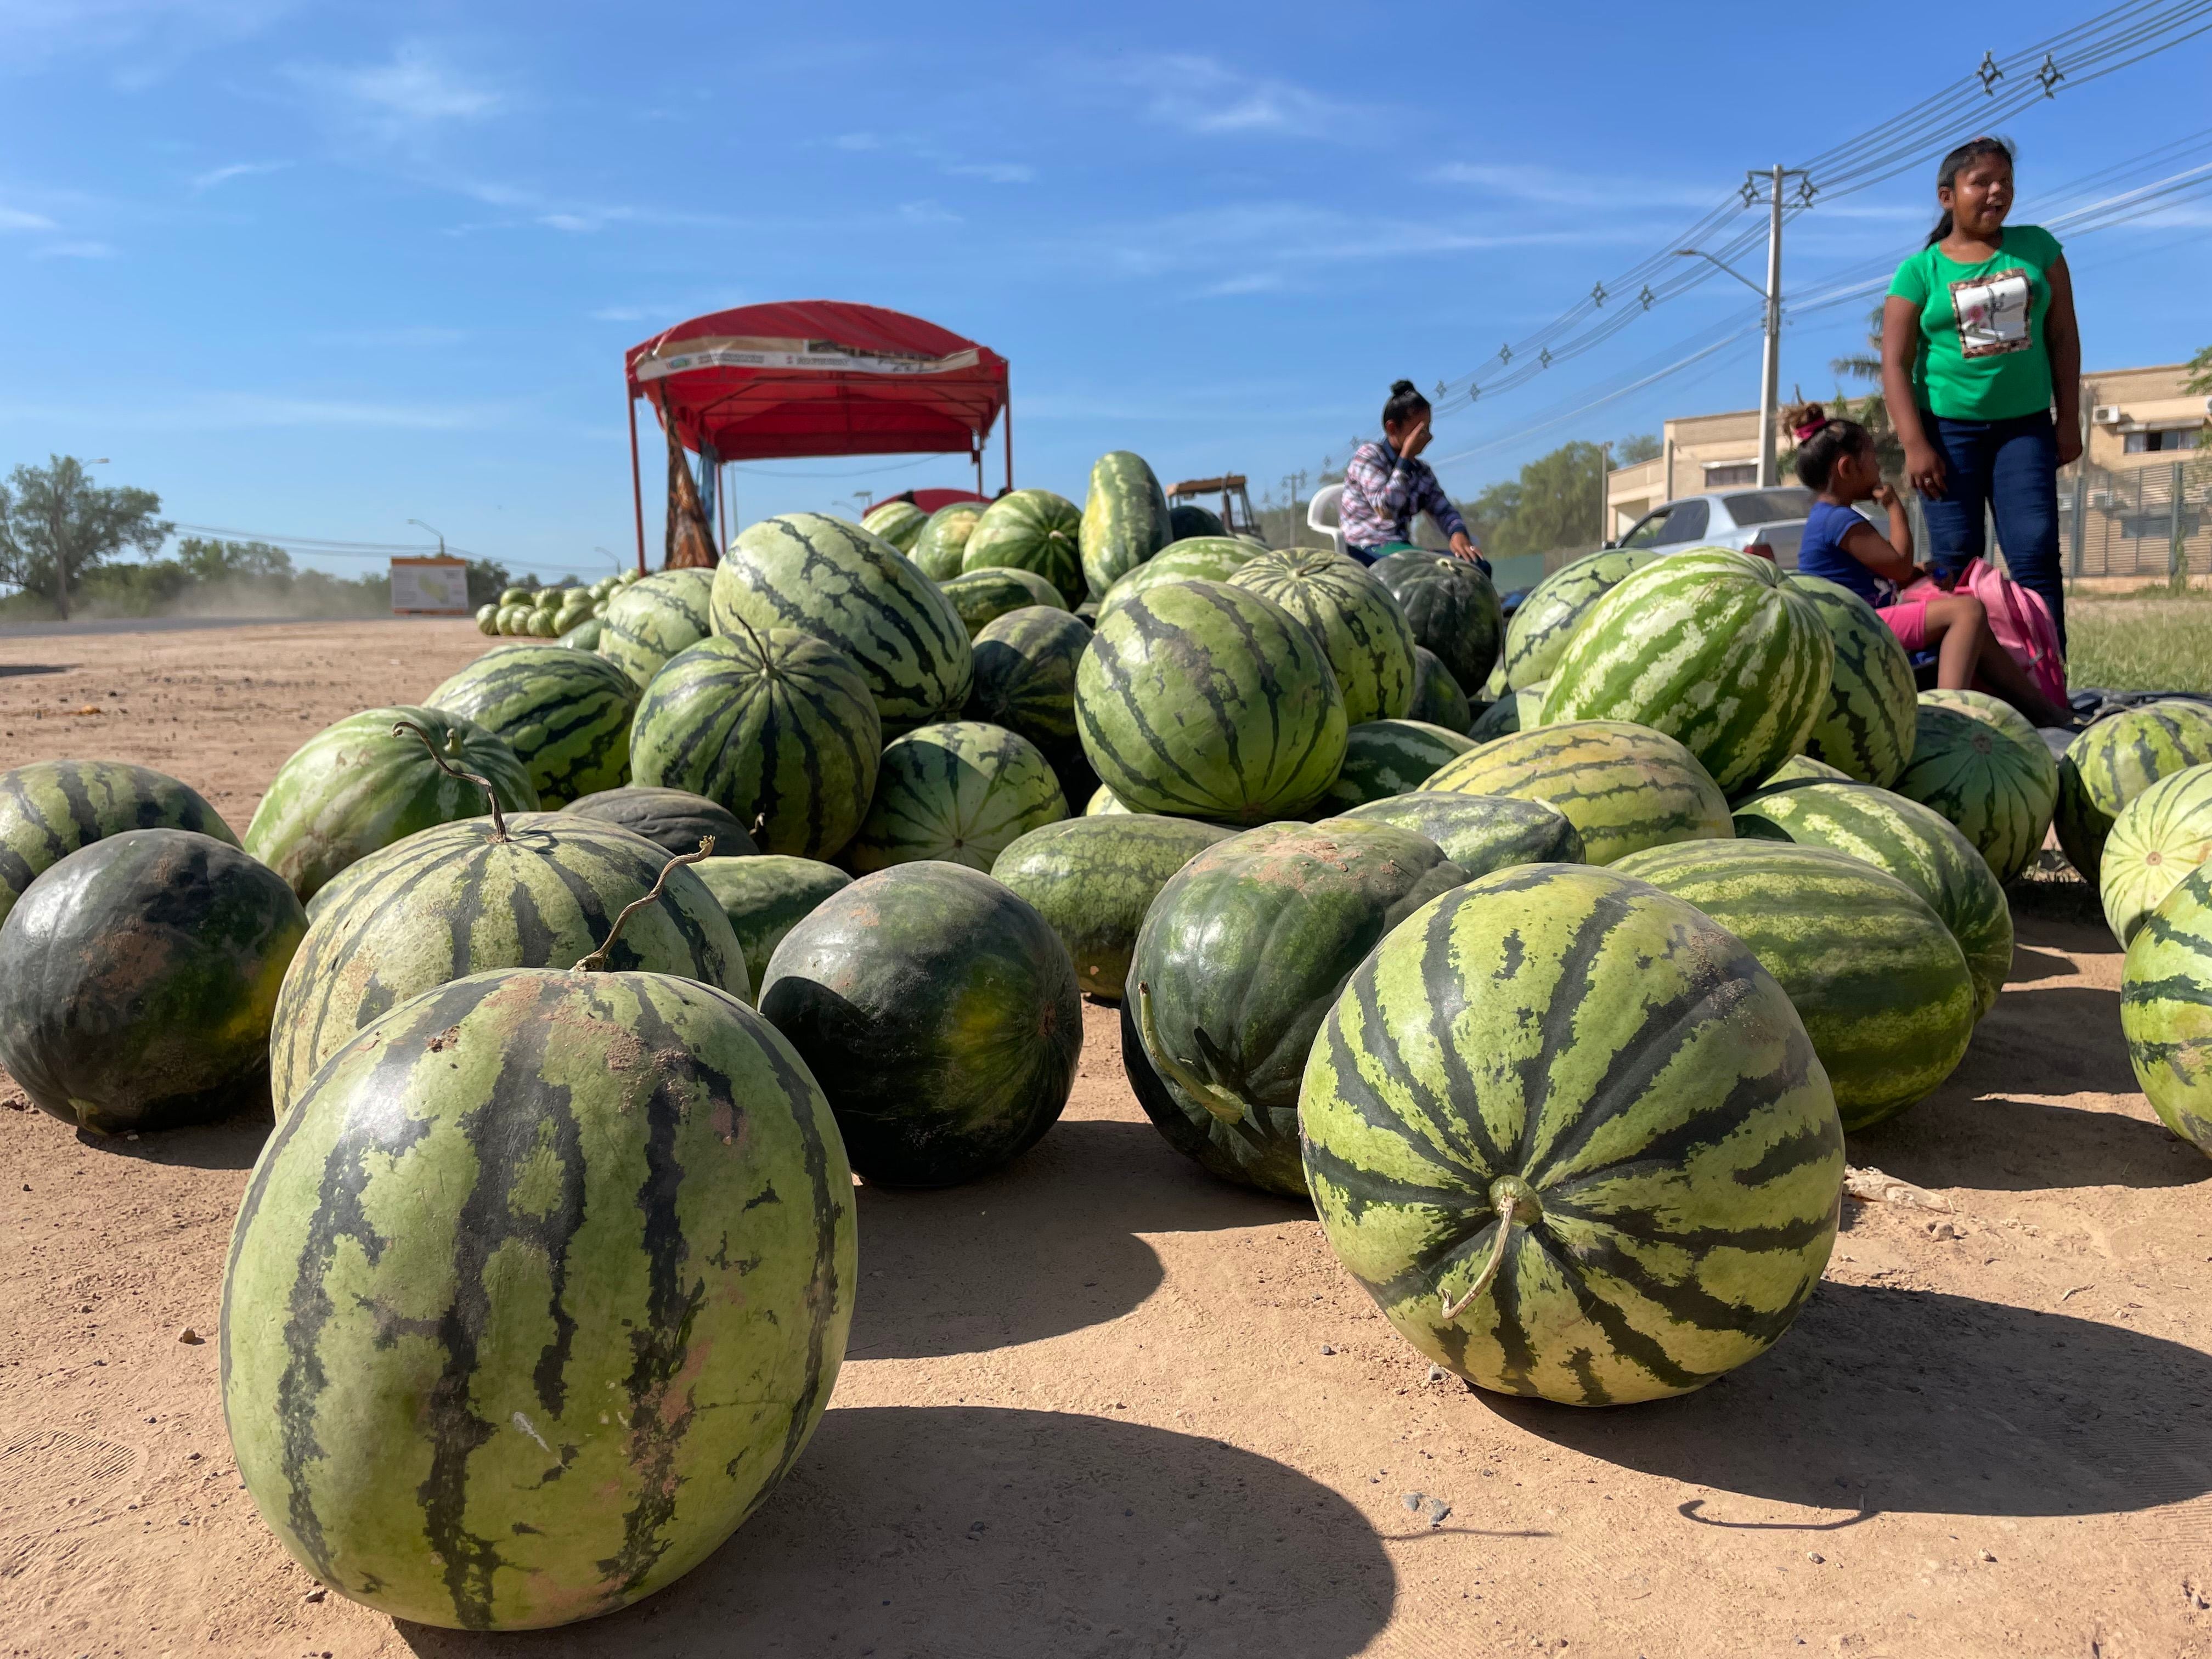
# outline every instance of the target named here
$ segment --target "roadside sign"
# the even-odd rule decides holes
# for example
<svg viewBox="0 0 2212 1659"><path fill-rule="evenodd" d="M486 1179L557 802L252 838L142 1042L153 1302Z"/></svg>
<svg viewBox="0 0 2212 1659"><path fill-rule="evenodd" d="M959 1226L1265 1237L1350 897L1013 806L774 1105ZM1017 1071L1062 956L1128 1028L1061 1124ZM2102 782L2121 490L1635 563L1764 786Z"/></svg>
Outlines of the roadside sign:
<svg viewBox="0 0 2212 1659"><path fill-rule="evenodd" d="M395 556L391 560L390 576L392 612L396 615L466 616L471 613L468 595L465 562L457 558Z"/></svg>

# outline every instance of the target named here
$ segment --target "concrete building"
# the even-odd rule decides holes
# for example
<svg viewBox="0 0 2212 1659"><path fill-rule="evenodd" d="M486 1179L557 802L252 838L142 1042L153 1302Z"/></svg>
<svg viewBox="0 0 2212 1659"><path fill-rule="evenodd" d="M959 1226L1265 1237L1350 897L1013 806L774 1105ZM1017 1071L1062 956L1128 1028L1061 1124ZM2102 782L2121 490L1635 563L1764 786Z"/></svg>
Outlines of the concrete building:
<svg viewBox="0 0 2212 1659"><path fill-rule="evenodd" d="M1756 409L1671 419L1663 423L1660 456L1611 471L1607 479L1607 538L1617 536L1662 502L1681 496L1753 484L1757 476L1759 416Z"/></svg>

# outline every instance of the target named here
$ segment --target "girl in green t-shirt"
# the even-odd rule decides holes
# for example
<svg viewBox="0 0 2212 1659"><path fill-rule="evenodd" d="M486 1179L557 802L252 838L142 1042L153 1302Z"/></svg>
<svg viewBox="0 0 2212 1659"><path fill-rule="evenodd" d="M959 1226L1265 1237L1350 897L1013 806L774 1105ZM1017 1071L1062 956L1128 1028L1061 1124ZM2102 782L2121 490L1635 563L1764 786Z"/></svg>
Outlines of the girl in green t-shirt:
<svg viewBox="0 0 2212 1659"><path fill-rule="evenodd" d="M1998 540L2012 577L2045 599L2064 647L2063 588L2057 530L2056 470L2080 457L2080 346L2069 277L2059 242L2041 227L2006 225L2014 197L2014 153L2003 140L1981 137L1952 151L1940 166L1937 193L1943 214L1923 248L1900 264L1884 302L1882 381L1889 416L1905 451L1908 479L1923 497L1934 574L1946 588L1984 548L1984 516L1994 516Z"/></svg>

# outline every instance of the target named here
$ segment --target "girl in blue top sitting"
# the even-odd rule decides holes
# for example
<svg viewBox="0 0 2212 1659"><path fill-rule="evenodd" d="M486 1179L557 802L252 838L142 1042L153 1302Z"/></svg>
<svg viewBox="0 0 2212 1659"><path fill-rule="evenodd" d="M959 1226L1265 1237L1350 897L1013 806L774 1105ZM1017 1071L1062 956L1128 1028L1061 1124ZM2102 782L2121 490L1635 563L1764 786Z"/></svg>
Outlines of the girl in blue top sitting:
<svg viewBox="0 0 2212 1659"><path fill-rule="evenodd" d="M1852 591L1871 605L1908 652L1936 651L1938 686L1947 689L1981 689L1999 696L2039 726L2070 725L2071 713L2051 704L1991 633L1984 605L1970 592L1944 592L1923 583L1907 599L1899 590L1917 585L1927 573L1914 564L1912 532L1901 501L1881 475L1872 434L1859 422L1828 417L1819 404L1804 404L1784 411L1784 421L1797 439L1795 473L1818 496L1806 521L1799 553L1799 573L1825 578ZM1886 508L1889 520L1887 538L1853 508L1868 499Z"/></svg>

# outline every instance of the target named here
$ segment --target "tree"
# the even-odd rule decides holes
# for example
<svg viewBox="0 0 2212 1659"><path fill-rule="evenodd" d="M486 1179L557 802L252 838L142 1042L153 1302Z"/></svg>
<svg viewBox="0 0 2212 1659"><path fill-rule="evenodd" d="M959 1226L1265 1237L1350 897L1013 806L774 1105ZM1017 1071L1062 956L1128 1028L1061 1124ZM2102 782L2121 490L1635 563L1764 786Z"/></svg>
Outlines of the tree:
<svg viewBox="0 0 2212 1659"><path fill-rule="evenodd" d="M1596 444L1576 441L1524 465L1516 480L1492 484L1463 510L1484 549L1494 559L1547 553L1565 549L1595 549L1601 540L1605 461L1603 450Z"/></svg>
<svg viewBox="0 0 2212 1659"><path fill-rule="evenodd" d="M1881 353L1886 301L1878 301L1868 316L1868 352L1846 354L1831 361L1832 372L1839 376L1862 380L1879 386L1881 376Z"/></svg>
<svg viewBox="0 0 2212 1659"><path fill-rule="evenodd" d="M1615 467L1632 465L1658 458L1663 452L1663 446L1658 435L1650 434L1638 434L1623 438L1613 445Z"/></svg>
<svg viewBox="0 0 2212 1659"><path fill-rule="evenodd" d="M69 617L70 590L88 573L127 547L151 554L167 538L173 526L157 517L161 502L153 492L133 488L108 488L93 485L83 465L74 457L52 456L46 469L20 464L0 489L0 580L29 591L51 592L58 616Z"/></svg>
<svg viewBox="0 0 2212 1659"><path fill-rule="evenodd" d="M288 584L295 573L289 554L283 549L261 542L240 543L190 538L179 539L175 557L196 582L212 583L237 580L276 581Z"/></svg>
<svg viewBox="0 0 2212 1659"><path fill-rule="evenodd" d="M504 565L488 559L477 558L466 561L466 578L470 603L477 606L496 601L501 592L513 584L508 569Z"/></svg>

